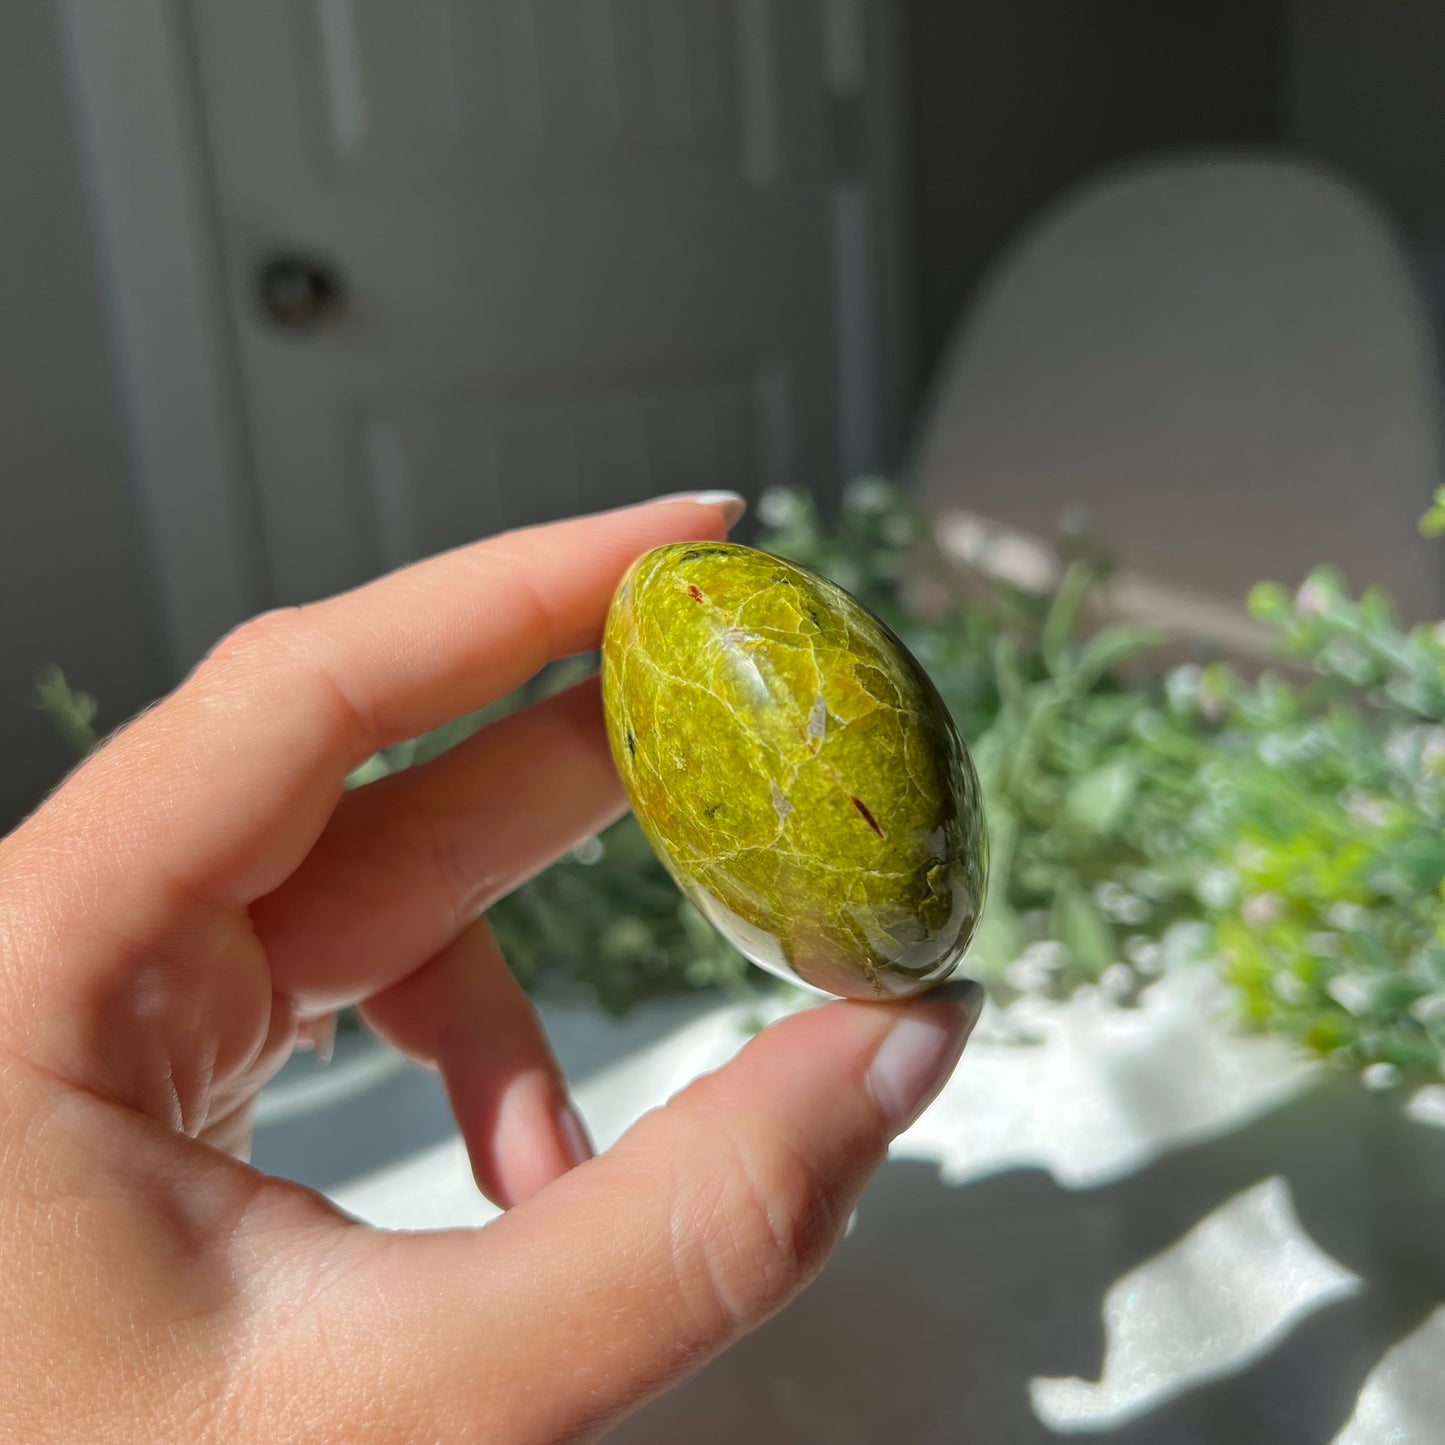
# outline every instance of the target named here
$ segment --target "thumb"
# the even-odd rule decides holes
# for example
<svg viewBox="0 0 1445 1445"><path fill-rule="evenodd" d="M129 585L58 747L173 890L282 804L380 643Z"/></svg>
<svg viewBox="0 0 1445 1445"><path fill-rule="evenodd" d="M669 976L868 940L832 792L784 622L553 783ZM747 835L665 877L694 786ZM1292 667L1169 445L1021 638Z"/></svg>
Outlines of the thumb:
<svg viewBox="0 0 1445 1445"><path fill-rule="evenodd" d="M588 1436L700 1364L782 1307L820 1268L890 1140L923 1111L950 1074L982 1007L982 989L971 983L946 987L910 1004L832 1003L785 1019L750 1041L734 1060L640 1120L609 1153L574 1170L483 1230L407 1236L353 1229L323 1245L331 1283L289 1325L331 1343L326 1373L307 1388L337 1391L327 1415L345 1439L432 1438L552 1442Z"/></svg>

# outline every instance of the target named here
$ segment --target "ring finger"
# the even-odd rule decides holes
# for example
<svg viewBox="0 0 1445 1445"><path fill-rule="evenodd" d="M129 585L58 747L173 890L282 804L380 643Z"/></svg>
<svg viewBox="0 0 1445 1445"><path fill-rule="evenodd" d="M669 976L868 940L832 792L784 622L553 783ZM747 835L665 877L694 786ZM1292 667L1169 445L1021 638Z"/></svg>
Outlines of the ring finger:
<svg viewBox="0 0 1445 1445"><path fill-rule="evenodd" d="M439 1067L481 1191L504 1209L521 1202L589 1156L592 1152L546 1038L527 997L509 971L487 921L478 918L424 966L361 1006L365 1018L378 1032L406 1054Z"/></svg>
<svg viewBox="0 0 1445 1445"><path fill-rule="evenodd" d="M378 994L399 982L445 948L481 910L540 871L579 840L611 823L624 808L621 789L608 752L595 678L497 722L432 763L347 794L305 861L281 887L251 905L252 921L270 957L274 987L295 1002L303 1018Z"/></svg>

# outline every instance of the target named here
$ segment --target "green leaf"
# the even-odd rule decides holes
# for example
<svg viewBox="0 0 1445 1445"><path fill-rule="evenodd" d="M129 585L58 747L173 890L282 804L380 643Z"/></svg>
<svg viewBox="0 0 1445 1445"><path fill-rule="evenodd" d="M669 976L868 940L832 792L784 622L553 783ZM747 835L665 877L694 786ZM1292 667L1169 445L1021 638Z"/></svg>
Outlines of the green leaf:
<svg viewBox="0 0 1445 1445"><path fill-rule="evenodd" d="M1140 778L1136 765L1124 759L1119 759L1095 768L1076 779L1066 795L1065 810L1070 819L1099 836L1114 831L1127 813L1137 794Z"/></svg>
<svg viewBox="0 0 1445 1445"><path fill-rule="evenodd" d="M1157 630L1143 626L1119 624L1103 629L1091 638L1080 655L1075 672L1076 684L1082 691L1092 687L1103 677L1129 658L1160 645L1164 638Z"/></svg>
<svg viewBox="0 0 1445 1445"><path fill-rule="evenodd" d="M1074 630L1082 604L1094 580L1094 572L1085 562L1077 561L1069 566L1060 583L1059 588L1043 624L1040 644L1044 661L1051 674L1058 677L1064 668L1066 646Z"/></svg>
<svg viewBox="0 0 1445 1445"><path fill-rule="evenodd" d="M995 641L992 651L992 660L1001 701L1005 709L1021 712L1026 708L1028 685L1022 669L1016 647L1005 638L1000 637Z"/></svg>
<svg viewBox="0 0 1445 1445"><path fill-rule="evenodd" d="M1067 877L1061 881L1055 895L1050 917L1050 928L1053 937L1067 948L1076 967L1090 978L1098 978L1118 957L1113 930L1102 917L1085 891L1073 877Z"/></svg>
<svg viewBox="0 0 1445 1445"><path fill-rule="evenodd" d="M1285 625L1290 619L1292 608L1290 598L1283 587L1273 582L1261 582L1251 589L1247 602L1249 613L1260 621L1276 625Z"/></svg>
<svg viewBox="0 0 1445 1445"><path fill-rule="evenodd" d="M1445 534L1445 486L1435 492L1433 505L1428 509L1419 522L1419 530L1424 537L1435 537Z"/></svg>
<svg viewBox="0 0 1445 1445"><path fill-rule="evenodd" d="M73 690L60 667L51 663L40 671L35 680L34 705L47 715L54 727L78 755L85 756L97 745L98 737L93 724L98 712L98 703L92 695Z"/></svg>

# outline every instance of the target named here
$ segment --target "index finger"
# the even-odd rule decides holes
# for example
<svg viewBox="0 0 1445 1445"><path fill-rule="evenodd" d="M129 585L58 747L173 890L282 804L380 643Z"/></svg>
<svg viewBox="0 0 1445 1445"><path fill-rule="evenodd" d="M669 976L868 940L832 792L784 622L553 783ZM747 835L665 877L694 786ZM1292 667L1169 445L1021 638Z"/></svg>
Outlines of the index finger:
<svg viewBox="0 0 1445 1445"><path fill-rule="evenodd" d="M49 844L86 853L89 885L70 901L114 910L117 893L135 900L148 879L210 904L241 907L277 886L306 854L339 796L347 772L375 751L483 706L530 677L546 662L596 645L612 591L628 564L644 551L671 541L719 537L741 510L741 498L704 492L513 532L449 552L323 602L262 615L224 639L177 691L118 735L21 832L51 829ZM115 892L103 887L113 872Z"/></svg>
<svg viewBox="0 0 1445 1445"><path fill-rule="evenodd" d="M288 612L267 614L228 637L207 659L212 672L238 655L244 671L257 660L271 664L291 662L336 690L348 716L337 757L348 769L378 750L484 706L535 674L547 662L596 647L613 590L631 560L665 541L717 536L740 510L722 494L699 494L516 531L433 557L347 593Z"/></svg>

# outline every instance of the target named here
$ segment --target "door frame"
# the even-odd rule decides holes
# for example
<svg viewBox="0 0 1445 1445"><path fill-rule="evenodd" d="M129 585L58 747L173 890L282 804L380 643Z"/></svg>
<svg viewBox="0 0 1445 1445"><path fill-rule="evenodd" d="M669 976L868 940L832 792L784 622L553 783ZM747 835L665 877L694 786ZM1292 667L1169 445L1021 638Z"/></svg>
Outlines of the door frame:
<svg viewBox="0 0 1445 1445"><path fill-rule="evenodd" d="M220 216L209 180L206 129L187 0L129 0L123 5L60 0L59 13L89 217L134 488L143 518L166 656L175 675L189 667L232 625L272 603L263 524L251 460L244 387L225 273ZM827 73L832 94L836 179L832 218L838 334L839 452L845 477L895 463L902 457L916 386L902 122L902 9L886 0L822 0Z"/></svg>
<svg viewBox="0 0 1445 1445"><path fill-rule="evenodd" d="M258 506L249 463L243 392L221 259L220 235L207 176L205 133L183 0L129 0L123 5L60 0L60 26L87 208L134 495L142 514L165 660L174 676L191 666L230 626L269 605L270 592Z"/></svg>

